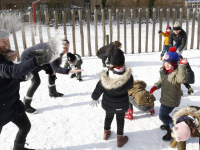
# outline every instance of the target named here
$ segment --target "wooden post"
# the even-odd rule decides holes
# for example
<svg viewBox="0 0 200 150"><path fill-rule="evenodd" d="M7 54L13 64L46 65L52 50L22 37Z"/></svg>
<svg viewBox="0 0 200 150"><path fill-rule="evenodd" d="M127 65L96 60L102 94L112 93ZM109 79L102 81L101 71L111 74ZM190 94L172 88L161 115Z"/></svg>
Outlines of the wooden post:
<svg viewBox="0 0 200 150"><path fill-rule="evenodd" d="M142 9L138 8L138 15L139 23L138 27L139 25L138 32L138 53L141 53L141 10Z"/></svg>
<svg viewBox="0 0 200 150"><path fill-rule="evenodd" d="M175 8L172 9L173 13L173 21L172 28L174 24L176 20L175 21L176 16L176 12Z"/></svg>
<svg viewBox="0 0 200 150"><path fill-rule="evenodd" d="M200 49L199 47L200 37L200 8L197 10L199 11L198 16L198 31L197 34L198 32L197 41L197 49Z"/></svg>
<svg viewBox="0 0 200 150"><path fill-rule="evenodd" d="M8 30L7 27L7 25L5 20L5 16L2 12L1 15L1 16L3 24L4 29ZM11 49L10 42L9 38L8 40L8 44L9 42L8 49ZM9 30L9 32L10 32L10 31Z"/></svg>
<svg viewBox="0 0 200 150"><path fill-rule="evenodd" d="M113 35L112 22L112 10L111 9L107 10L109 11L109 19L110 33L110 42L114 41L113 40Z"/></svg>
<svg viewBox="0 0 200 150"><path fill-rule="evenodd" d="M146 12L146 39L145 52L148 53L148 38L149 24L149 10L147 7Z"/></svg>
<svg viewBox="0 0 200 150"><path fill-rule="evenodd" d="M43 43L43 36L42 31L41 20L39 11L37 11L36 13L37 15L37 19L38 25L39 29L38 27L39 31L40 43Z"/></svg>
<svg viewBox="0 0 200 150"><path fill-rule="evenodd" d="M53 11L54 16L55 30L55 35L59 34L58 33L58 18L57 11Z"/></svg>
<svg viewBox="0 0 200 150"><path fill-rule="evenodd" d="M135 10L133 9L129 10L131 11L131 34L132 48L132 54L134 54L134 20Z"/></svg>
<svg viewBox="0 0 200 150"><path fill-rule="evenodd" d="M117 27L117 40L120 41L120 29L119 16L119 9L116 9L116 13Z"/></svg>
<svg viewBox="0 0 200 150"><path fill-rule="evenodd" d="M83 29L82 16L82 10L78 10L79 16L80 29L81 43L81 54L83 58L84 55L84 38Z"/></svg>
<svg viewBox="0 0 200 150"><path fill-rule="evenodd" d="M193 14L192 25L191 38L191 42L190 49L193 49L194 42L194 38L195 26L196 12L196 8L193 8Z"/></svg>
<svg viewBox="0 0 200 150"><path fill-rule="evenodd" d="M127 45L126 40L126 9L123 9L124 23L124 51L126 55L127 51L127 48L126 43Z"/></svg>
<svg viewBox="0 0 200 150"><path fill-rule="evenodd" d="M33 26L32 13L29 12L29 25L31 29L31 33L32 45L35 45L35 41L34 32Z"/></svg>
<svg viewBox="0 0 200 150"><path fill-rule="evenodd" d="M180 8L180 27L182 28L183 15L183 10L184 9Z"/></svg>
<svg viewBox="0 0 200 150"><path fill-rule="evenodd" d="M91 49L91 45L90 32L90 10L86 10L87 16L87 30L88 44L88 55L91 56L92 56Z"/></svg>
<svg viewBox="0 0 200 150"><path fill-rule="evenodd" d="M15 46L15 49L17 53L17 61L19 62L20 61L20 57L19 52L17 40L15 28L15 25L13 23L13 17L12 13L10 13L11 25L12 32L13 34L13 38Z"/></svg>
<svg viewBox="0 0 200 150"><path fill-rule="evenodd" d="M43 12L45 13L45 18L47 30L48 37L48 41L51 37L50 34L49 21L49 16L48 11Z"/></svg>
<svg viewBox="0 0 200 150"><path fill-rule="evenodd" d="M26 41L25 31L24 26L24 20L22 12L19 12L19 15L21 19L21 26L22 38L24 50L27 48Z"/></svg>
<svg viewBox="0 0 200 150"><path fill-rule="evenodd" d="M167 26L169 26L170 18L170 8L167 8Z"/></svg>
<svg viewBox="0 0 200 150"><path fill-rule="evenodd" d="M152 52L155 52L155 29L156 15L156 8L153 8L153 24L152 37Z"/></svg>
<svg viewBox="0 0 200 150"><path fill-rule="evenodd" d="M190 12L190 8L187 8L187 13L186 26L186 33L187 39L186 43L185 50L187 50L188 43L188 39L189 29L189 22Z"/></svg>
<svg viewBox="0 0 200 150"><path fill-rule="evenodd" d="M162 32L163 20L163 9L160 9L160 29ZM163 35L159 34L159 51L163 50L162 49L162 42L163 44L162 40L162 36Z"/></svg>
<svg viewBox="0 0 200 150"><path fill-rule="evenodd" d="M98 48L98 38L97 25L97 11L95 8L94 13L94 20L95 34L95 50L97 54Z"/></svg>
<svg viewBox="0 0 200 150"><path fill-rule="evenodd" d="M72 33L73 45L73 49L75 55L76 53L76 46L75 33L75 11L73 10L71 10L72 18Z"/></svg>
<svg viewBox="0 0 200 150"><path fill-rule="evenodd" d="M102 17L102 24L103 38L103 46L105 46L106 30L105 29L105 13L104 9L101 9Z"/></svg>
<svg viewBox="0 0 200 150"><path fill-rule="evenodd" d="M66 19L66 11L62 11L63 20L64 34L66 40L67 38L67 32Z"/></svg>

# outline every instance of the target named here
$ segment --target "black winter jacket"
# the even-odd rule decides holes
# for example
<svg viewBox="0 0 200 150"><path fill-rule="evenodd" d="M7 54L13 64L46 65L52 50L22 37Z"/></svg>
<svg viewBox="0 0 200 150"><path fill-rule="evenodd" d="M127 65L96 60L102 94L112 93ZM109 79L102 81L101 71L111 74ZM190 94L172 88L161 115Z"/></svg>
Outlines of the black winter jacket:
<svg viewBox="0 0 200 150"><path fill-rule="evenodd" d="M191 68L189 64L189 62L186 66L186 76L187 80L186 83L190 84L194 84L195 80L195 76L194 73Z"/></svg>
<svg viewBox="0 0 200 150"><path fill-rule="evenodd" d="M23 104L19 99L20 98L19 93L20 83L19 78L27 74L33 70L37 67L37 65L34 59L36 58L32 58L28 60L18 64L14 64L13 62L7 61L3 55L0 55L0 128L1 128L6 124L11 121L17 118L19 114L23 114L25 112L25 108Z"/></svg>
<svg viewBox="0 0 200 150"><path fill-rule="evenodd" d="M179 44L181 44L179 48L178 49L179 51L183 50L184 46L185 47L187 39L186 33L182 28L180 32L178 35L177 35L173 33L173 29L171 32L170 30L169 39L169 44L170 48L173 47L173 41L174 41Z"/></svg>
<svg viewBox="0 0 200 150"><path fill-rule="evenodd" d="M102 104L102 108L107 112L116 114L117 113L122 113L128 110L129 106L129 96L127 91L131 88L133 87L133 79L132 72L131 68L127 67L125 73L120 77L115 79L109 78L109 76L106 71L103 71L101 74L100 80L97 84L96 87L91 96L93 100L98 100L102 93L103 93Z"/></svg>
<svg viewBox="0 0 200 150"><path fill-rule="evenodd" d="M36 57L31 54L32 51L36 51L40 49L43 49L48 50L50 47L48 43L41 43L37 44L28 48L25 50L23 52L21 56L21 61L24 61L33 57ZM68 74L70 70L69 69L60 67L60 61L61 60L57 59L51 63L50 64L53 70L57 73L64 74ZM38 72L44 69L44 70L46 69L48 65L45 65L37 67L34 71L37 71Z"/></svg>
<svg viewBox="0 0 200 150"><path fill-rule="evenodd" d="M112 43L108 44L110 45L106 45L102 47L98 50L97 55L102 54L102 53L106 55L108 57L110 57L111 53L116 46Z"/></svg>

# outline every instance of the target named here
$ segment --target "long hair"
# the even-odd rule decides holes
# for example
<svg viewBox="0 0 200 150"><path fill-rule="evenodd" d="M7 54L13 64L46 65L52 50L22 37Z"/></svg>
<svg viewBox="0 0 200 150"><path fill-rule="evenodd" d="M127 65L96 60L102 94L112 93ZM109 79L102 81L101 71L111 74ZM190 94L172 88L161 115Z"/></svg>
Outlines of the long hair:
<svg viewBox="0 0 200 150"><path fill-rule="evenodd" d="M186 119L182 120L187 124L190 129L192 135L192 130L195 129L196 131L196 127L195 124L190 121Z"/></svg>

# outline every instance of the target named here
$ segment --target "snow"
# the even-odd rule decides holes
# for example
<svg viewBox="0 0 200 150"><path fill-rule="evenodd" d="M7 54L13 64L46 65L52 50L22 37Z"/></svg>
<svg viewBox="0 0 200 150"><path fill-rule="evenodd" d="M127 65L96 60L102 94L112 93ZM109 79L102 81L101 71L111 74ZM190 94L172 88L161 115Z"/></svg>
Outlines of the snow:
<svg viewBox="0 0 200 150"><path fill-rule="evenodd" d="M95 51L94 32L91 32L92 46L92 57L88 57L87 48L87 34L85 34L85 53L86 57L82 57L83 61L82 67L84 70L82 74L83 82L80 82L75 79L71 79L69 75L65 75L57 74L57 78L56 83L58 91L65 94L65 96L61 98L50 98L48 94L48 78L44 71L39 72L41 79L41 83L34 96L32 106L37 109L38 113L34 115L32 114L27 114L31 122L32 126L31 130L27 137L27 143L29 143L28 147L40 150L114 150L118 149L117 144L116 123L116 119L113 120L111 128L112 131L110 139L106 141L103 140L103 136L105 113L100 104L96 107L90 107L91 95L99 79L99 73L103 70L101 60L95 56ZM120 149L133 150L172 150L169 146L170 142L163 142L162 137L167 133L159 128L162 123L158 118L160 104L159 100L161 92L162 91L158 90L154 92L156 99L155 103L155 115L151 116L134 108L134 121L125 120L124 135L129 136L129 141ZM160 58L160 53L158 50L158 33L155 34L156 52L152 53L151 50L151 37L152 27L150 24L149 39L149 53L145 53L145 27L143 24L142 37L142 54L137 54L137 36L135 39L135 54L131 54L131 46L130 25L127 25L127 50L128 54L125 54L126 62L126 66L132 67L134 80L144 80L147 84L147 90L149 90L159 78L159 69L162 65ZM194 49L189 49L190 40L188 40L188 50L183 52L183 56L187 57L192 69L195 73L195 84L191 85L194 90L195 94L191 96L187 94L187 90L182 84L183 95L180 106L174 109L175 110L185 106L192 105L200 106L200 94L199 90L200 84L200 76L198 73L200 65L199 60L200 56L200 52L194 45ZM10 150L13 148L13 144L18 128L11 122L6 125L3 128L0 139L0 150ZM198 149L198 138L190 138L187 142L187 150L193 150ZM20 94L21 101L26 94L31 82L29 81L21 83ZM76 25L76 45L77 53L81 55L80 46L80 40L79 27ZM23 48L21 37L21 31L17 31L18 42L20 51L21 54ZM102 46L102 30L101 26L98 26L99 48ZM27 45L31 46L30 28L26 27ZM72 43L72 36L71 27L67 26L68 38ZM47 41L46 27L43 28L44 41ZM121 24L121 35L120 40L123 44L123 26ZM116 40L116 26L113 27L114 40ZM59 27L58 34L63 35L63 27ZM135 37L138 34L138 26L135 24ZM51 36L55 35L54 28L51 28ZM14 49L13 41L11 35L11 48ZM70 44L70 51L73 52L73 44ZM36 35L36 43L39 43L39 37ZM106 25L107 33L109 33L109 27ZM84 32L87 33L86 31L87 27L84 25ZM62 65L62 67L66 59L64 56ZM158 29L159 23L156 26L156 32ZM93 25L90 31L94 31ZM183 29L185 29L185 24L183 24ZM163 29L165 28L166 24L164 24ZM122 51L124 48L122 45Z"/></svg>

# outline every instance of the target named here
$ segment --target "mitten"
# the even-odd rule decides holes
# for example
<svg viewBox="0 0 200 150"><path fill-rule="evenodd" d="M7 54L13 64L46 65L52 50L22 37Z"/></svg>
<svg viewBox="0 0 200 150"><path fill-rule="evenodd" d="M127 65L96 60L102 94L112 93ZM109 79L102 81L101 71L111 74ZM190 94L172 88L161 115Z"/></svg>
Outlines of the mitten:
<svg viewBox="0 0 200 150"><path fill-rule="evenodd" d="M187 59L181 59L180 62L180 64L182 64L186 66L188 63Z"/></svg>
<svg viewBox="0 0 200 150"><path fill-rule="evenodd" d="M153 86L150 90L149 94L153 94L154 91L158 89L157 88L156 86Z"/></svg>
<svg viewBox="0 0 200 150"><path fill-rule="evenodd" d="M33 74L32 73L28 73L28 74L23 76L19 78L20 82L24 82L32 79L33 78Z"/></svg>
<svg viewBox="0 0 200 150"><path fill-rule="evenodd" d="M161 30L158 30L158 34L162 33L161 32Z"/></svg>
<svg viewBox="0 0 200 150"><path fill-rule="evenodd" d="M149 114L153 116L155 113L154 107L153 110L152 108L149 112L151 113Z"/></svg>
<svg viewBox="0 0 200 150"><path fill-rule="evenodd" d="M97 100L92 100L91 104L90 105L94 107L95 105L97 108L97 102L99 105L99 101Z"/></svg>

